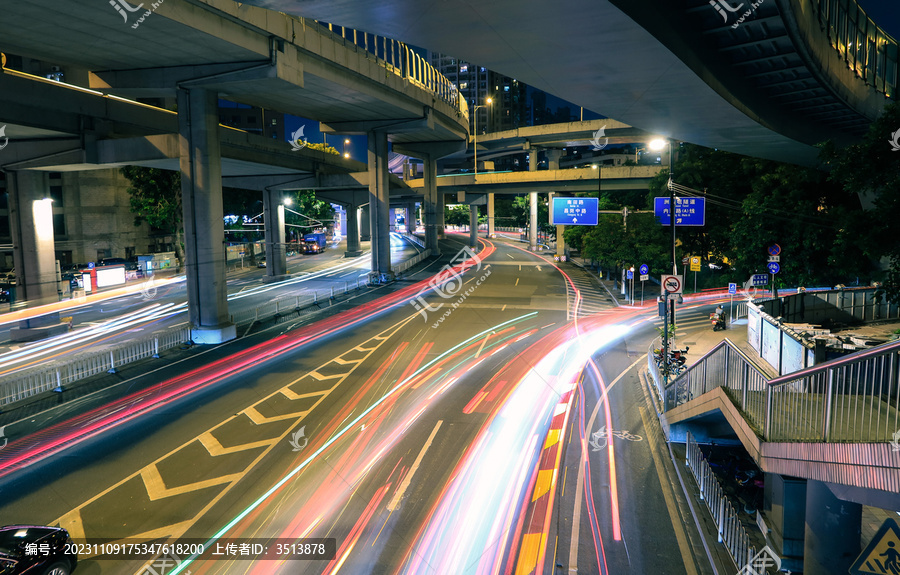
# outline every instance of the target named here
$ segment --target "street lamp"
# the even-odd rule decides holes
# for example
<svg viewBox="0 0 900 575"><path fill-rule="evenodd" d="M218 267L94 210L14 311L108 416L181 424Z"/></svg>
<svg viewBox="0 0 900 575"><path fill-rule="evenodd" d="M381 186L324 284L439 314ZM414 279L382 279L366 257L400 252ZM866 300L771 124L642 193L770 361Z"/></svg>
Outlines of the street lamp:
<svg viewBox="0 0 900 575"><path fill-rule="evenodd" d="M601 194L601 185L602 169L601 164L597 163L599 164L592 164L592 169L594 169L598 170L598 198L600 198Z"/></svg>
<svg viewBox="0 0 900 575"><path fill-rule="evenodd" d="M343 154L342 154L345 159L349 159L351 155L347 151L347 147L351 142L349 138L345 138L343 142Z"/></svg>
<svg viewBox="0 0 900 575"><path fill-rule="evenodd" d="M477 125L477 109L482 108L489 107L492 102L492 98L488 97L485 101L486 101L486 105L478 105L474 106L473 110L474 118L474 175L477 179L477 172L478 168L477 159L477 136L478 132Z"/></svg>
<svg viewBox="0 0 900 575"><path fill-rule="evenodd" d="M669 178L667 184L670 194L669 212L672 235L672 274L677 276L676 243L675 195L673 180L673 148L671 139L656 138L647 144L652 151L660 151L668 146ZM669 317L668 292L663 288L664 306L664 363L666 367L663 380L668 384L668 375L670 367L669 347L668 343L670 325L674 325L675 321L674 303L671 313L671 323Z"/></svg>

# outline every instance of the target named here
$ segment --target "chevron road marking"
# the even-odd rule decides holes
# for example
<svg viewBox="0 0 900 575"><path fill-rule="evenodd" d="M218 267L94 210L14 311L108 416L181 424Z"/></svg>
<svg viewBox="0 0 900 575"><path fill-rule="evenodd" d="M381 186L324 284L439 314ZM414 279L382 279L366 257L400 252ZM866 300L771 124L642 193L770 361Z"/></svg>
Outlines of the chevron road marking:
<svg viewBox="0 0 900 575"><path fill-rule="evenodd" d="M376 351L419 314L413 314L378 334L298 378L179 446L88 500L51 523L66 528L74 540L81 540L109 535L96 533L96 522L91 515L103 500L126 496L131 505L142 504L132 493L136 485L141 485L148 501L157 502L193 492L193 501L202 500L203 506L191 516L170 524L156 526L138 533L129 534L122 538L136 539L179 538L229 492L252 470L302 421L312 412ZM234 458L243 453L259 452L237 472L232 468L222 475L208 477L175 487L169 487L163 470L184 467L165 462L177 456L190 457L192 467L202 469L204 462L197 459L197 446L212 459L225 456ZM250 433L245 433L246 441L238 445L224 446L215 434L227 425L251 426ZM304 409L273 413L273 406L282 407L286 400L302 402ZM279 423L279 435L273 438L264 430L274 423ZM316 388L315 382L327 381L331 387L315 391L301 388ZM255 428L265 439L247 437ZM333 375L324 375L338 368L342 369Z"/></svg>

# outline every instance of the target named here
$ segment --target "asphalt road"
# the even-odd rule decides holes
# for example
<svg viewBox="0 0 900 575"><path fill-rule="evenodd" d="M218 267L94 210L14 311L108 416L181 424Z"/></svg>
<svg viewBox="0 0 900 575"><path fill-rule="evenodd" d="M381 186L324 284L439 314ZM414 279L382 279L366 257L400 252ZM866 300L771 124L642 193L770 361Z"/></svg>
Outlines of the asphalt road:
<svg viewBox="0 0 900 575"><path fill-rule="evenodd" d="M140 573L704 573L701 546L686 510L650 400L637 375L655 331L651 309L615 308L602 292L589 297L596 313L570 322L585 286L568 278L581 272L501 241L484 242L482 260L463 273L446 274L445 264L464 244L452 234L441 246L446 256L404 282L360 296L332 309L322 321L293 328L283 325L212 349L146 375L137 393L122 396L0 449L0 515L3 523L28 522L63 525L74 537L126 541L163 537L219 543L310 537L334 539L335 561L262 559L249 555L153 557L123 554L114 559L81 558L78 574ZM447 283L426 293L416 282L444 269Z"/></svg>
<svg viewBox="0 0 900 575"><path fill-rule="evenodd" d="M78 353L102 351L106 347L122 344L135 337L147 337L186 323L186 299L185 281L155 284L135 293L75 307L59 314L73 318L74 331L33 343L15 344L8 341L10 323L0 327L0 377L9 376L19 370L42 364L50 360L62 361ZM264 269L249 267L228 272L229 312L236 314L279 298L317 293L324 297L334 288L341 289L363 282L370 266L368 254L355 259L343 259L343 250L330 249L324 253L310 256L298 255L288 257L288 271L296 276L288 280L269 284L263 283ZM422 249L397 237L392 237L392 257L396 263L412 257Z"/></svg>

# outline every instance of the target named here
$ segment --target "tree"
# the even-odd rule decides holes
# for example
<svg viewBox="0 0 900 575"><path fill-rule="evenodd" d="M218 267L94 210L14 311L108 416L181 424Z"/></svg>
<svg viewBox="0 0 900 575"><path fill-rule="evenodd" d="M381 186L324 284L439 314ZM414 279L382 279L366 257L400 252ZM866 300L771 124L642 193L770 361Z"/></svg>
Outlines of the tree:
<svg viewBox="0 0 900 575"><path fill-rule="evenodd" d="M131 183L128 189L131 213L136 214L134 223L136 227L146 220L149 225L175 237L174 247L179 266L184 264L184 242L182 201L180 172L137 166L124 166L120 171Z"/></svg>
<svg viewBox="0 0 900 575"><path fill-rule="evenodd" d="M457 205L445 206L445 225L461 226L465 226L469 224L470 218L469 206Z"/></svg>
<svg viewBox="0 0 900 575"><path fill-rule="evenodd" d="M843 249L851 249L851 257L861 253L874 260L884 259L889 262L889 267L883 274L885 293L892 302L900 302L900 247L894 227L900 217L900 159L893 143L897 141L897 132L900 128L900 103L894 102L886 106L882 114L870 127L866 135L860 142L840 148L832 141L821 144L821 158L830 169L829 179L839 185L845 195L860 199L866 210L852 214L844 220L844 232L838 239L837 246Z"/></svg>

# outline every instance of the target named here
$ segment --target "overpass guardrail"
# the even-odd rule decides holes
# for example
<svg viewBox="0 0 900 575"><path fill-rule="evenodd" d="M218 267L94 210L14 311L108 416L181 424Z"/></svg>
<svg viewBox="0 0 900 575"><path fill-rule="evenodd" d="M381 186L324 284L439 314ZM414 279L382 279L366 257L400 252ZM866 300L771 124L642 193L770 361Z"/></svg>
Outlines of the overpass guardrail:
<svg viewBox="0 0 900 575"><path fill-rule="evenodd" d="M402 78L427 90L446 103L456 108L462 116L468 119L468 105L465 98L461 98L456 86L423 58L406 44L400 41L325 22L317 22L324 28L344 41L345 45L349 43L370 53L383 63L386 69Z"/></svg>

